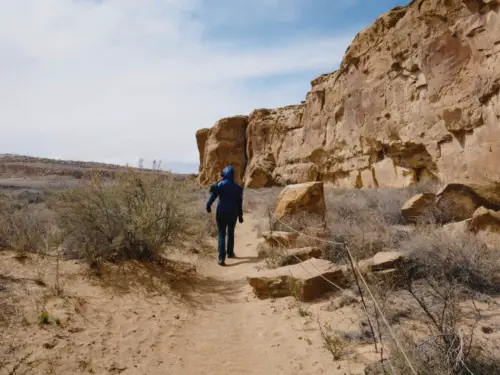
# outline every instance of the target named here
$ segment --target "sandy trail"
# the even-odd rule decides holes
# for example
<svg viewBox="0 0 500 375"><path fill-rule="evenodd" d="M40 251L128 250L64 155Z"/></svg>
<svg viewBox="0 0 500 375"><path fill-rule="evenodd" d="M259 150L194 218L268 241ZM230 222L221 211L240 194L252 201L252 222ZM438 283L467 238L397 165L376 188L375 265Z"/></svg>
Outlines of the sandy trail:
<svg viewBox="0 0 500 375"><path fill-rule="evenodd" d="M213 260L199 265L199 270L203 275L213 277L228 285L227 294L223 295L215 293L209 297L213 303L193 312L170 337L169 350L161 353L165 365L157 371L150 371L146 373L157 374L163 373L192 375L205 374L319 374L325 371L322 364L331 363L331 358L323 351L318 352L311 344L302 338L308 326L293 327L289 317L281 313L283 303L268 301L260 301L254 297L251 288L247 285L246 278L258 265L257 252L257 240L255 232L255 220L248 214L245 223L237 226L235 251L238 258L227 260L227 267L222 268L216 264L216 255L214 251Z"/></svg>
<svg viewBox="0 0 500 375"><path fill-rule="evenodd" d="M2 293L11 295L13 304L23 311L25 323L22 329L11 329L9 341L16 342L15 357L28 356L18 373L43 374L95 374L158 375L293 374L309 375L326 374L362 374L367 352L363 347L350 360L334 361L331 354L326 350L318 328L317 316L323 322L327 320L345 330L358 330L359 319L348 306L345 311L323 309L329 304L329 300L306 306L312 314L300 315L297 303L292 297L273 300L258 300L247 283L246 277L264 264L257 256L258 237L255 229L257 221L248 214L245 223L236 228L236 259L227 260L228 267L218 267L215 247L210 255L189 255L184 251L178 253L181 260L188 260L188 264L196 263L197 277L189 276L172 283L168 269L129 262L121 271L108 269L99 279L89 278L80 262L65 262L60 269L63 294L56 297L51 288L54 282L54 264L47 265L35 258L21 263L15 259L15 253L0 252L0 276L18 281L6 284ZM41 328L36 324L40 309L47 310L52 323ZM45 270L45 286L35 283L40 270ZM21 321L18 315L13 315L15 324ZM61 325L54 324L55 317L61 320Z"/></svg>

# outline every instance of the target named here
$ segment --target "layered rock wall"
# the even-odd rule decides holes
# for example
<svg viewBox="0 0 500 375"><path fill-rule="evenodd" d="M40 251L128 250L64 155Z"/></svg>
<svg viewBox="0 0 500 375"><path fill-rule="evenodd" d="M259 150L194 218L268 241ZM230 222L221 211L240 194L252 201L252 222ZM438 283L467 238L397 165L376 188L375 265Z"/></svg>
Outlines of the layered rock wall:
<svg viewBox="0 0 500 375"><path fill-rule="evenodd" d="M372 25L358 34L346 52L339 70L315 79L304 104L269 110L256 110L248 116L222 120L211 129L198 132L197 136L200 153L200 183L205 184L216 180L222 166L232 163L249 188L320 180L343 187L404 187L423 180L438 179L447 182L460 180L482 182L500 179L500 0L418 0L405 7L396 8L381 17Z"/></svg>

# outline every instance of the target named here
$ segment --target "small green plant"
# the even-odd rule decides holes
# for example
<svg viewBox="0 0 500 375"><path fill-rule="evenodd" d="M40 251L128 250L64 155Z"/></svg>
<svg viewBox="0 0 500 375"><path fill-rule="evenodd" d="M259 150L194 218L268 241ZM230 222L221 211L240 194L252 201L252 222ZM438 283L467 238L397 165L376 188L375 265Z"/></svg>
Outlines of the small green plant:
<svg viewBox="0 0 500 375"><path fill-rule="evenodd" d="M39 314L38 319L38 324L41 326L50 324L49 323L49 314L45 311L43 311Z"/></svg>
<svg viewBox="0 0 500 375"><path fill-rule="evenodd" d="M55 324L59 326L61 325L61 322L59 318L56 318L55 320Z"/></svg>

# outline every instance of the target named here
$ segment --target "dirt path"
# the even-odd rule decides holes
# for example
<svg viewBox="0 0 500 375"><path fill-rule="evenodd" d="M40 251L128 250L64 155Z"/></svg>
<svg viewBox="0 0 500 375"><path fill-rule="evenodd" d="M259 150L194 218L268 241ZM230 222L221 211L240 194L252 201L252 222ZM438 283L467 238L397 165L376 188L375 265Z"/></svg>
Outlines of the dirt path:
<svg viewBox="0 0 500 375"><path fill-rule="evenodd" d="M330 354L323 350L320 342L312 343L307 337L314 325L301 319L295 311L290 311L290 301L261 301L255 298L245 278L260 264L257 258L257 238L254 230L255 220L248 216L244 224L237 227L236 242L237 259L227 261L228 267L222 268L217 265L215 252L212 261L200 265L200 272L207 276L212 276L227 284L227 294L210 296L212 303L186 317L176 331L169 336L169 350L161 353L165 364L157 371L144 372L150 374L187 374L191 375L252 374L310 374L333 373L325 370L332 365Z"/></svg>
<svg viewBox="0 0 500 375"><path fill-rule="evenodd" d="M348 330L357 330L359 321L349 308L343 312L324 309L329 300L307 306L311 314L299 314L298 304L292 297L273 300L257 300L246 280L247 275L264 265L257 257L256 220L247 214L245 224L237 226L236 251L237 259L227 260L228 267L217 266L215 248L209 257L193 255L189 262L197 261L198 283L190 276L179 283L189 289L180 299L165 269L147 269L132 262L123 270L112 273L105 271L100 279L90 279L79 262L63 262L59 271L64 293L57 297L52 290L54 270L34 258L23 263L15 260L15 253L0 253L0 274L18 281L5 285L24 318L14 314L14 323L25 322L22 329L11 329L9 341L15 343L15 357L27 356L18 373L51 374L198 375L271 375L363 374L363 352L348 361L333 361L332 356L324 347L324 341L319 334L317 316L323 321L334 319L336 325ZM49 313L51 324L41 327L36 324L39 313L43 308ZM45 284L36 283L40 270L45 270ZM187 254L183 251L179 256L184 260ZM60 325L52 323L60 318Z"/></svg>

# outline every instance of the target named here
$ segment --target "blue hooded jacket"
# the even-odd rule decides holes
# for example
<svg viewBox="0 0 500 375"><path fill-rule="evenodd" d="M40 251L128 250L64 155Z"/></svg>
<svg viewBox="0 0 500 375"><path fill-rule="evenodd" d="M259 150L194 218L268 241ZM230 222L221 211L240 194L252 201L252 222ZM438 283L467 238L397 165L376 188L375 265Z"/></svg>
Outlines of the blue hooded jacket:
<svg viewBox="0 0 500 375"><path fill-rule="evenodd" d="M242 217L243 215L242 205L243 199L243 190L241 186L234 181L234 170L231 166L227 166L222 172L221 176L223 180L215 184L210 187L210 197L207 203L207 208L211 207L215 200L219 198L217 209L217 213L230 214L234 215L234 217Z"/></svg>

